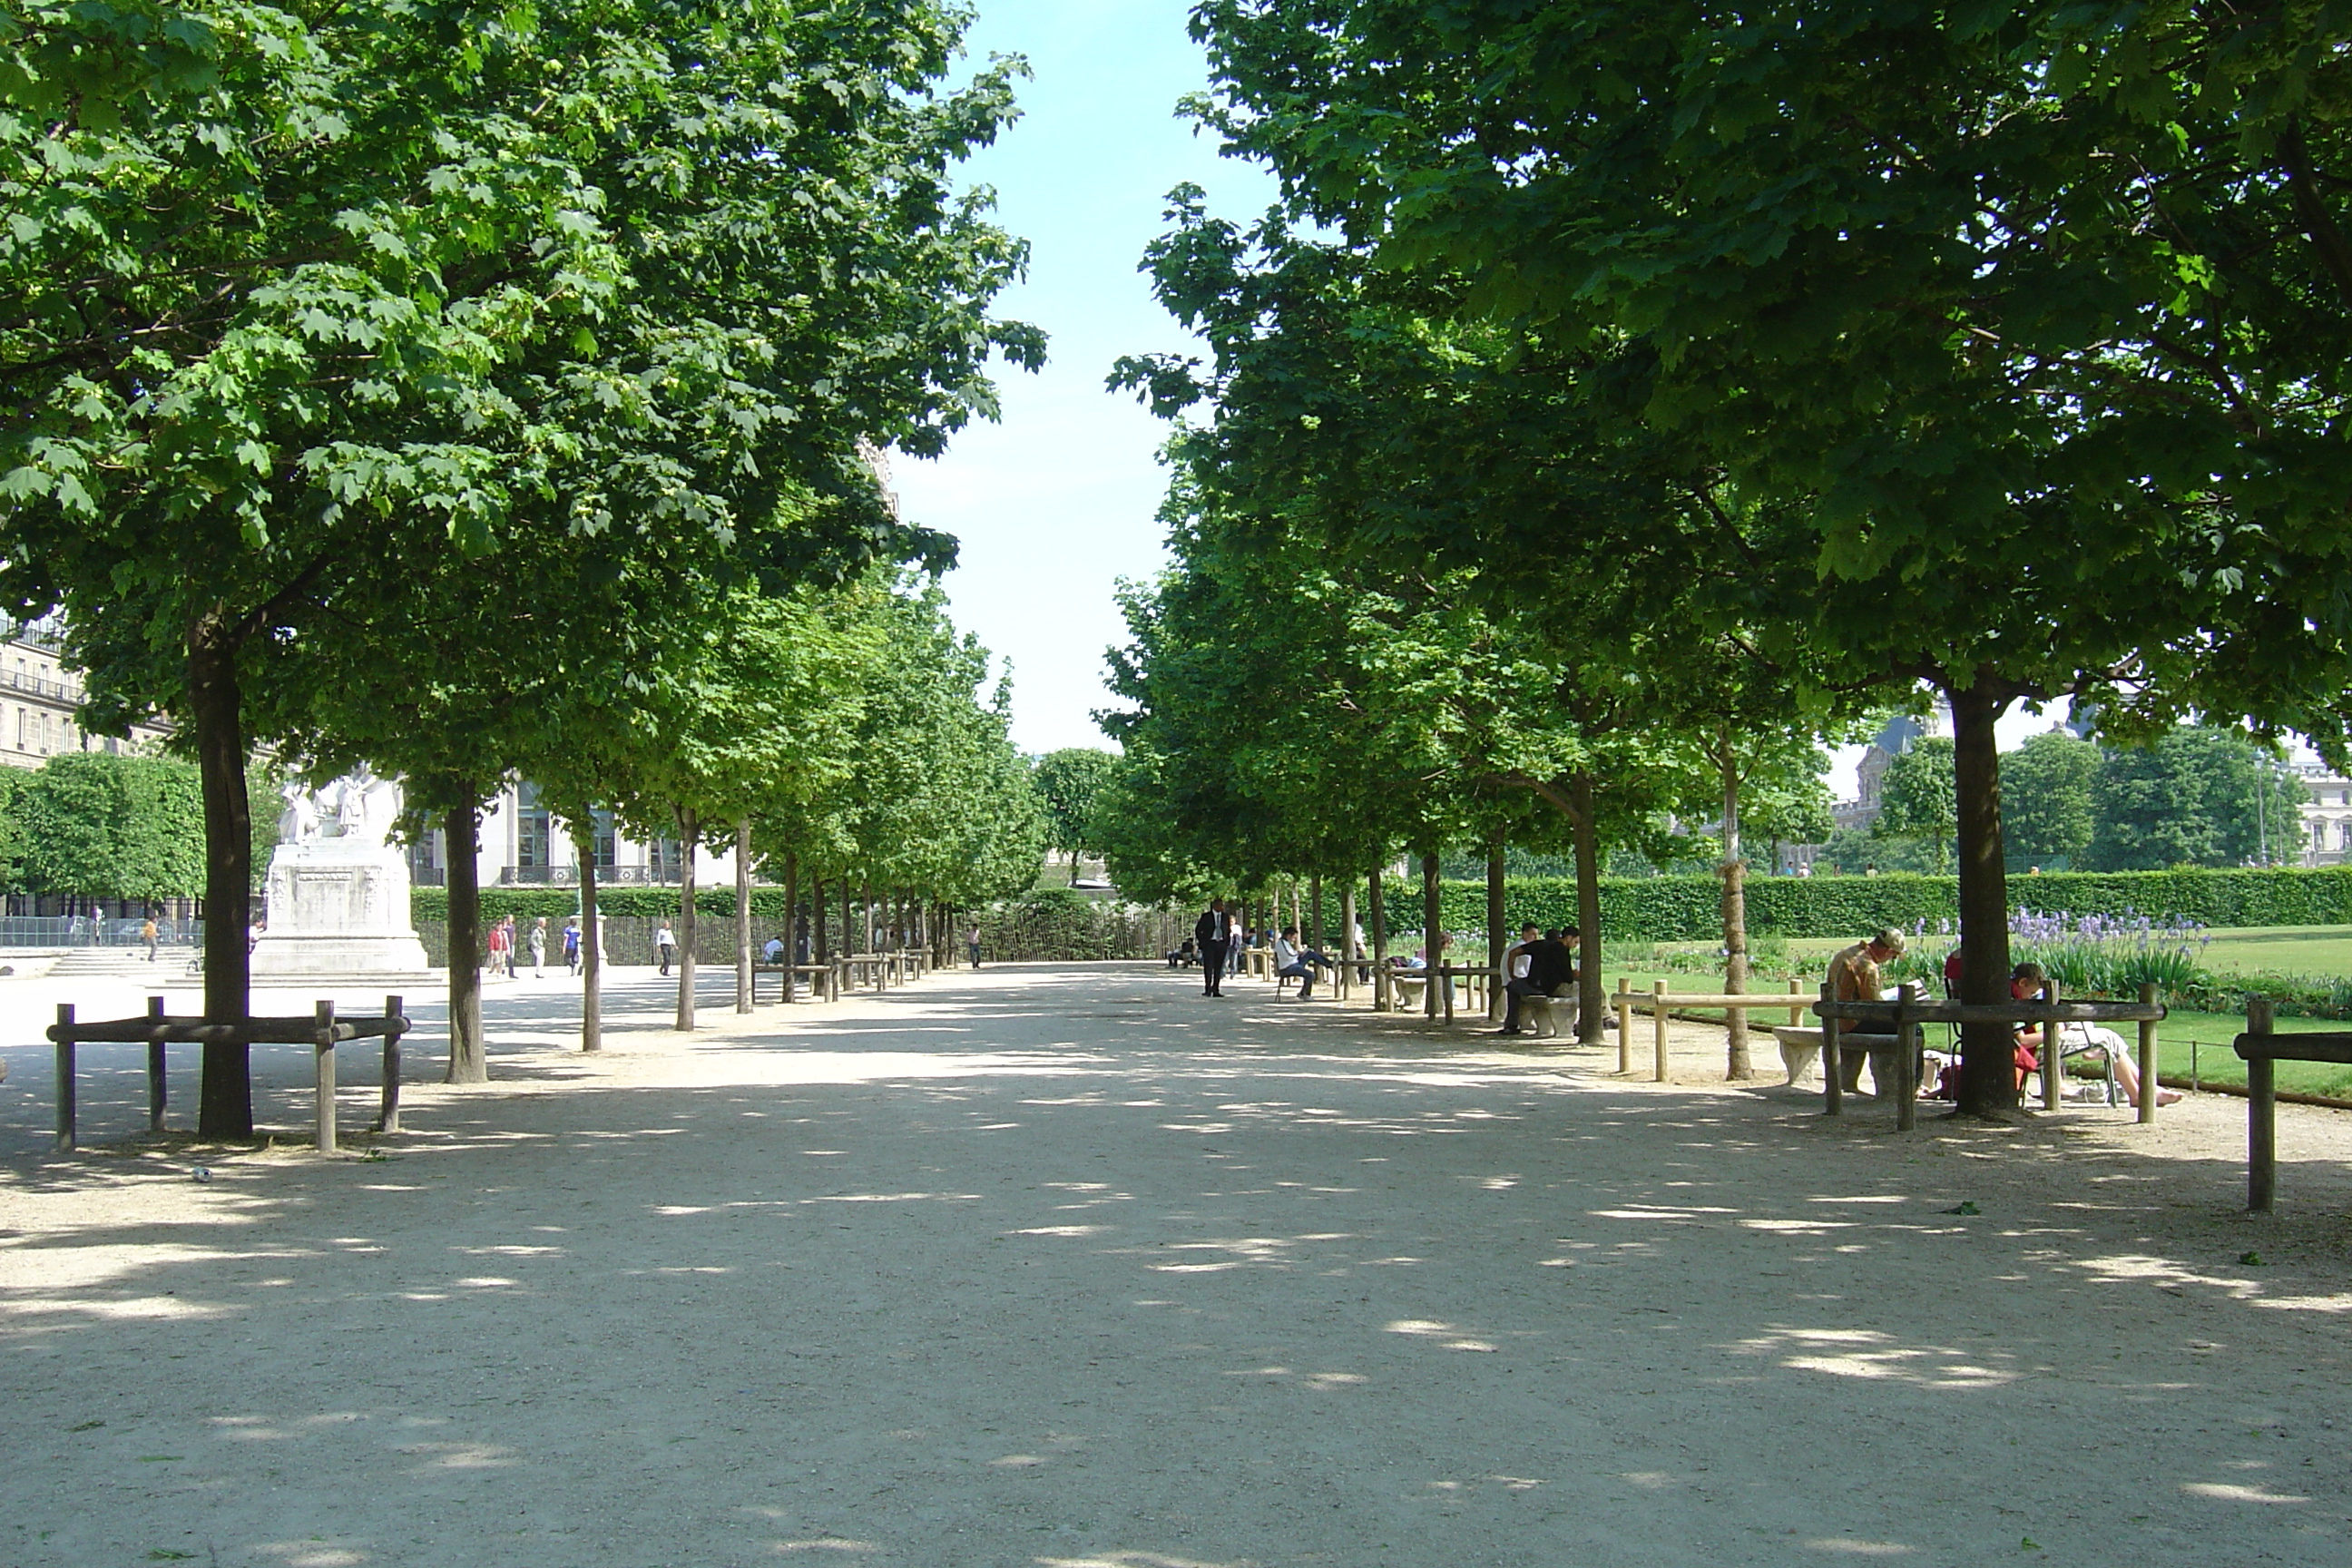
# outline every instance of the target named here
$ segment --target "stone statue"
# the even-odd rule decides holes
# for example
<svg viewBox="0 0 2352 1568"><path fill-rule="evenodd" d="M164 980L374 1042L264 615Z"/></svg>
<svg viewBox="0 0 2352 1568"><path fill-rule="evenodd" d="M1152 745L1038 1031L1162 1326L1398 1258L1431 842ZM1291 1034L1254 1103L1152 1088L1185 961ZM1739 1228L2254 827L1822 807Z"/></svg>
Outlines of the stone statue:
<svg viewBox="0 0 2352 1568"><path fill-rule="evenodd" d="M316 841L320 836L320 816L317 799L312 792L298 780L281 786L279 793L285 804L278 820L278 832L280 844L306 845Z"/></svg>
<svg viewBox="0 0 2352 1568"><path fill-rule="evenodd" d="M411 925L409 876L404 854L387 842L402 807L400 786L363 765L314 791L295 783L281 790L285 805L278 822L280 844L270 862L267 888L267 924L253 945L251 963L257 984L310 984L339 978L425 975L427 957Z"/></svg>

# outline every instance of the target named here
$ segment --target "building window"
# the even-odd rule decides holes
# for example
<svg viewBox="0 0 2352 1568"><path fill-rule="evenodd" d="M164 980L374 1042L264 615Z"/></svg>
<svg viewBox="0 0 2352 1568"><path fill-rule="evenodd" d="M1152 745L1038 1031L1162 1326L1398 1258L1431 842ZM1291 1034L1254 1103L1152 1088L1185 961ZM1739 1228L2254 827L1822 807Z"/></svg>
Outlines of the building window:
<svg viewBox="0 0 2352 1568"><path fill-rule="evenodd" d="M613 813L605 810L593 810L592 814L592 838L594 865L600 870L611 870L616 864L616 838Z"/></svg>
<svg viewBox="0 0 2352 1568"><path fill-rule="evenodd" d="M521 868L544 868L550 865L551 834L550 813L541 802L539 788L526 782L519 788L517 800L518 813L517 867Z"/></svg>

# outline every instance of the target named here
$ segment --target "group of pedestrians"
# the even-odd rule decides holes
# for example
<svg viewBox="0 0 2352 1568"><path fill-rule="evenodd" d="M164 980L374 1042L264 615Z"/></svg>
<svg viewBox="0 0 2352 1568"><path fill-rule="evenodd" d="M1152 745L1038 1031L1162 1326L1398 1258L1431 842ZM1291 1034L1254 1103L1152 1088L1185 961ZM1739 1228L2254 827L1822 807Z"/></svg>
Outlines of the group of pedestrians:
<svg viewBox="0 0 2352 1568"><path fill-rule="evenodd" d="M559 933L550 932L548 916L537 917L526 931L520 927L515 916L504 916L492 922L486 938L486 973L491 978L517 979L523 956L527 953L535 979L543 979L551 946L560 943L560 957L572 978L581 975L583 959L582 931L578 916L569 917Z"/></svg>

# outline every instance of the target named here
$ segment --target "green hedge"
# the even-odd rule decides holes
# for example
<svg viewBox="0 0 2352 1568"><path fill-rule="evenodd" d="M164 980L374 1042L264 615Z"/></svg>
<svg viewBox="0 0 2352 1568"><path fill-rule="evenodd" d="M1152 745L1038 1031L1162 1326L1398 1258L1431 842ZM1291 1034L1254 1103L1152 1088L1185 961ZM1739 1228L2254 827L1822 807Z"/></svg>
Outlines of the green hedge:
<svg viewBox="0 0 2352 1568"><path fill-rule="evenodd" d="M2225 927L2352 924L2352 866L2316 868L2212 869L2108 873L2074 872L2012 876L2008 883L2011 906L2076 914L2120 914L2128 910L2160 919L2178 917ZM1883 925L1957 923L1957 880L1950 877L1888 873L1878 877L1757 878L1748 882L1748 918L1751 934L1800 938L1855 936ZM1712 876L1601 879L1602 933L1611 941L1710 941L1720 937L1720 887ZM1508 919L1550 927L1576 920L1575 884L1561 879L1524 879L1507 884ZM1444 923L1455 932L1483 931L1486 899L1483 882L1456 881L1443 887ZM1402 931L1419 928L1420 888L1391 881L1387 894L1391 924ZM1327 896L1326 908L1336 930L1335 901Z"/></svg>

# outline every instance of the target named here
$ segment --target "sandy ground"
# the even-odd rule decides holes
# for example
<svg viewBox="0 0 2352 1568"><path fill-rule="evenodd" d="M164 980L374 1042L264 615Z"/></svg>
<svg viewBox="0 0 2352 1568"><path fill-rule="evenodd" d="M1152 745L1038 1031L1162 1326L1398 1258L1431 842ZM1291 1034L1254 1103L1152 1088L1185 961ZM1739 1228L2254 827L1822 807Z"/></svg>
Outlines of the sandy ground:
<svg viewBox="0 0 2352 1568"><path fill-rule="evenodd" d="M2352 1116L2282 1107L2283 1214L2242 1215L2242 1101L2172 1107L2152 1132L2105 1110L2068 1111L2015 1131L1892 1128L1880 1107L1830 1123L1811 1095L1714 1084L1720 1031L1679 1028L1675 1086L1615 1079L1615 1050L1528 1049L1239 985L1221 1003L1156 966L990 969L834 1008L763 1009L745 1029L721 1006L690 1046L662 1030L660 989L641 971L615 984L615 1051L593 1063L560 1048L572 998L560 984L498 994L493 1087L411 1091L408 1131L353 1158L137 1146L47 1159L46 1047L10 1047L0 1120L0 1563L696 1565L812 1562L1056 1568L1804 1563L2330 1563L2352 1562ZM141 1126L136 1074L96 1063L83 1089L90 1137ZM263 1060L265 1118L300 1128L300 1053ZM32 1041L55 998L32 981L0 994L6 1039ZM346 1068L345 1128L356 1131L374 1094L362 1058Z"/></svg>

